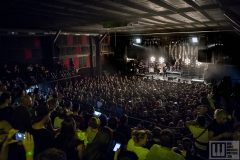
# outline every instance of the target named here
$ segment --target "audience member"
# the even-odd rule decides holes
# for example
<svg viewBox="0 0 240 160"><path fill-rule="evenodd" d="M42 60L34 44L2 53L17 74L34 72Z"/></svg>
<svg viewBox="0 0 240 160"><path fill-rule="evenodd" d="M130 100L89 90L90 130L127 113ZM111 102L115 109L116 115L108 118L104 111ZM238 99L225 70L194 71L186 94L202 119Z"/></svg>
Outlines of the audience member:
<svg viewBox="0 0 240 160"><path fill-rule="evenodd" d="M69 115L73 113L71 110L72 110L72 102L70 101L65 101L65 105L64 103L65 107L66 110L68 116Z"/></svg>
<svg viewBox="0 0 240 160"><path fill-rule="evenodd" d="M117 117L110 117L108 121L108 126L111 130L113 135L112 139L115 143L119 143L121 144L121 148L123 151L126 147L127 143L125 136L121 133L117 131L116 130L116 129L118 125L118 121Z"/></svg>
<svg viewBox="0 0 240 160"><path fill-rule="evenodd" d="M21 132L29 131L31 128L32 116L28 110L30 106L31 108L32 102L32 98L29 96L24 96L21 101L21 102L20 106L16 107L16 108L13 113L10 120L10 124L11 124L13 128L17 129Z"/></svg>
<svg viewBox="0 0 240 160"><path fill-rule="evenodd" d="M144 130L138 130L134 129L132 133L132 139L130 139L127 145L127 150L132 151L136 153L139 159L140 160L145 160L147 156L147 155L149 152L149 150L143 147L145 146L147 141L148 131Z"/></svg>
<svg viewBox="0 0 240 160"><path fill-rule="evenodd" d="M226 111L222 109L217 109L215 112L214 119L211 123L208 128L209 137L209 141L226 140L232 140L232 133L228 131L230 131L230 129L226 122L227 122L227 117L228 115Z"/></svg>
<svg viewBox="0 0 240 160"><path fill-rule="evenodd" d="M15 99L14 104L21 104L23 97L26 96L26 91L24 89L20 89L22 90L19 90L17 94L17 98ZM29 97L30 97L30 96L29 95ZM31 104L32 106L32 103Z"/></svg>
<svg viewBox="0 0 240 160"><path fill-rule="evenodd" d="M49 109L51 113L50 118L53 126L54 124L54 122L55 118L59 116L59 112L57 111L56 110L57 106L58 108L59 103L57 99L54 98L48 101L48 103Z"/></svg>
<svg viewBox="0 0 240 160"><path fill-rule="evenodd" d="M95 137L98 131L100 125L100 121L99 118L95 117L93 117L89 120L88 125L89 127L87 129L87 135L88 143L91 143Z"/></svg>
<svg viewBox="0 0 240 160"><path fill-rule="evenodd" d="M11 104L12 98L10 94L8 93L3 93L0 97L0 121L3 120L7 120L9 121L14 110L12 106L10 106Z"/></svg>
<svg viewBox="0 0 240 160"><path fill-rule="evenodd" d="M83 158L83 160L113 160L114 156L114 154L113 156L110 150L109 152L109 148L112 141L112 131L107 127L103 127L101 128L100 128L96 136L92 142L92 143L89 144L86 149Z"/></svg>
<svg viewBox="0 0 240 160"><path fill-rule="evenodd" d="M94 115L95 110L93 106L88 106L87 111L87 115L86 113L84 118L85 122L85 128L88 128L88 123L91 118L95 116Z"/></svg>
<svg viewBox="0 0 240 160"><path fill-rule="evenodd" d="M193 147L191 139L187 138L183 138L182 142L183 148L182 152L181 150L181 154L185 159L186 160L193 160L194 158L192 154L192 147Z"/></svg>
<svg viewBox="0 0 240 160"><path fill-rule="evenodd" d="M105 114L101 114L99 117L101 125L99 126L102 127L107 126L108 122L107 116Z"/></svg>
<svg viewBox="0 0 240 160"><path fill-rule="evenodd" d="M60 109L58 117L57 116L54 120L54 128L57 128L55 129L60 128L61 128L61 125L63 121L67 116L67 113L65 109Z"/></svg>
<svg viewBox="0 0 240 160"><path fill-rule="evenodd" d="M118 156L117 160L138 160L138 157L135 152L131 151L122 151L124 152L120 152L120 154Z"/></svg>
<svg viewBox="0 0 240 160"><path fill-rule="evenodd" d="M154 144L151 148L148 155L147 154L147 159L153 160L157 159L172 160L176 159L177 160L184 160L184 157L174 152L172 149L174 142L174 138L172 132L169 130L165 129L161 132L160 137L160 145Z"/></svg>
<svg viewBox="0 0 240 160"><path fill-rule="evenodd" d="M37 155L43 151L49 148L52 148L54 144L54 137L52 133L48 130L47 131L46 126L50 119L50 112L48 106L44 105L45 106L40 106L36 108L35 113L35 114L33 117L33 122L32 129L30 132L32 135L34 139L35 146L34 150L34 154Z"/></svg>
<svg viewBox="0 0 240 160"><path fill-rule="evenodd" d="M73 104L72 111L74 112L67 117L74 119L77 125L77 128L82 129L84 129L84 120L82 116L83 115L79 115L80 107L80 105L78 104Z"/></svg>
<svg viewBox="0 0 240 160"><path fill-rule="evenodd" d="M151 140L147 141L146 146L145 147L150 150L151 147L155 144L160 144L160 134L162 130L160 129L162 128L156 127L152 130L152 136L153 136Z"/></svg>
<svg viewBox="0 0 240 160"><path fill-rule="evenodd" d="M132 132L130 127L127 126L128 120L128 118L126 114L123 114L120 118L120 123L117 128L116 131L120 132L121 133L125 136L125 137L128 142L131 138L131 132Z"/></svg>
<svg viewBox="0 0 240 160"><path fill-rule="evenodd" d="M208 130L209 129L205 128L206 122L206 118L203 116L199 116L198 115L197 120L188 121L186 122L186 126L187 126L193 135L194 140L195 150L196 154L206 158L208 157L208 153L207 148L209 140L208 139Z"/></svg>
<svg viewBox="0 0 240 160"><path fill-rule="evenodd" d="M48 149L38 155L35 159L36 160L67 160L67 158L65 152L62 151L58 149L54 148L49 148L51 149Z"/></svg>
<svg viewBox="0 0 240 160"><path fill-rule="evenodd" d="M76 125L74 120L70 118L66 118L62 123L59 135L58 134L55 140L55 147L65 152L67 156L67 159L72 160L77 160L82 159L84 148L84 142L78 139L78 137L76 131Z"/></svg>

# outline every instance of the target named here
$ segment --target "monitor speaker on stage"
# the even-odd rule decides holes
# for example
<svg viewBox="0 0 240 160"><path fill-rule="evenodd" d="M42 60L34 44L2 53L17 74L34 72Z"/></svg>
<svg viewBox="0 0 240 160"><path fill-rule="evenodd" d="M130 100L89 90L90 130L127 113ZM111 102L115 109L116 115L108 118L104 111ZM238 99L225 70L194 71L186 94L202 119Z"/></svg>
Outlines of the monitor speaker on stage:
<svg viewBox="0 0 240 160"><path fill-rule="evenodd" d="M211 62L212 58L212 50L210 49L206 49L202 50L198 50L198 62L209 63Z"/></svg>

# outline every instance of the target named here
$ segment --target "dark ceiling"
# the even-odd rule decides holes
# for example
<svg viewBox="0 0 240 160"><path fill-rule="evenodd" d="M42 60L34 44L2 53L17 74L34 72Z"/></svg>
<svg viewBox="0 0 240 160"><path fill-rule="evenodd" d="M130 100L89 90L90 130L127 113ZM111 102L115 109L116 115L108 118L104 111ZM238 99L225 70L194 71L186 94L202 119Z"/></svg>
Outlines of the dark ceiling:
<svg viewBox="0 0 240 160"><path fill-rule="evenodd" d="M157 33L189 31L205 31L228 30L236 30L240 31L240 0L109 0L111 1L105 0L3 0L6 2L1 2L0 11L0 29L27 29L51 31L56 31L60 29L66 32L96 33L115 32L118 34L123 33Z"/></svg>

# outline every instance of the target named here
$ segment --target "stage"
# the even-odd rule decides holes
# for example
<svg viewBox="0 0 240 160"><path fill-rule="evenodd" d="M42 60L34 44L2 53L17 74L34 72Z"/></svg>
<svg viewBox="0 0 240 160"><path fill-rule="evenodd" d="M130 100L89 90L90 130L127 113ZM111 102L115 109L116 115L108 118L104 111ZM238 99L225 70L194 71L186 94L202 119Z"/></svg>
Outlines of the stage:
<svg viewBox="0 0 240 160"><path fill-rule="evenodd" d="M135 74L135 76L142 77L143 79L147 79L151 80L149 79L158 80L163 80L171 82L186 82L191 84L192 83L205 83L204 79L197 76L182 75L182 73L180 72L175 71L173 72L168 71L167 74L167 78L165 75L164 78L162 73L155 74L157 73L151 73L139 74Z"/></svg>

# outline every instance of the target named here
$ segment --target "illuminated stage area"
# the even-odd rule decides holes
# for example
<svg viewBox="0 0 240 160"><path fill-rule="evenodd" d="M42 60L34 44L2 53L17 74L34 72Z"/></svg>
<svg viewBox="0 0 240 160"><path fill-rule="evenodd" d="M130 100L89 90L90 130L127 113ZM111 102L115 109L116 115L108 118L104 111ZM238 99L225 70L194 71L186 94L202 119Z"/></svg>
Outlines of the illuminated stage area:
<svg viewBox="0 0 240 160"><path fill-rule="evenodd" d="M142 77L144 77L148 79L158 79L172 81L180 82L183 81L194 82L203 83L204 81L204 71L207 66L206 65L202 65L202 63L197 60L186 58L185 57L184 61L181 59L175 59L174 63L169 61L172 61L163 57L157 58L153 56L148 59L142 60L132 59L128 59L130 64L131 65L128 65L131 72L136 75Z"/></svg>
<svg viewBox="0 0 240 160"><path fill-rule="evenodd" d="M142 77L143 79L156 80L162 80L172 82L178 82L195 83L206 83L203 78L199 78L195 76L189 77L191 76L182 76L180 72L168 72L167 77L165 76L164 78L162 74L156 74L152 73L144 74L135 74L135 76Z"/></svg>

